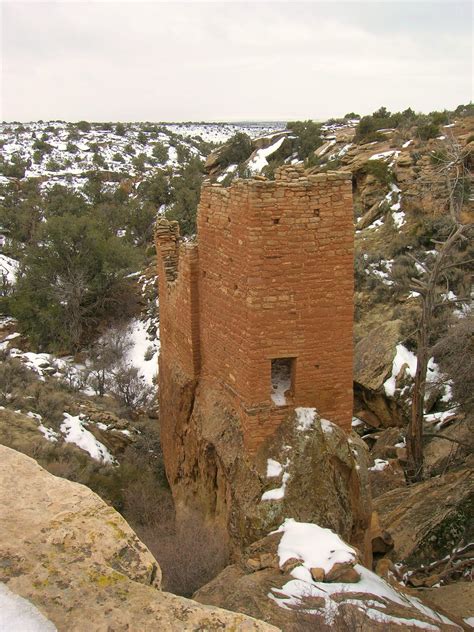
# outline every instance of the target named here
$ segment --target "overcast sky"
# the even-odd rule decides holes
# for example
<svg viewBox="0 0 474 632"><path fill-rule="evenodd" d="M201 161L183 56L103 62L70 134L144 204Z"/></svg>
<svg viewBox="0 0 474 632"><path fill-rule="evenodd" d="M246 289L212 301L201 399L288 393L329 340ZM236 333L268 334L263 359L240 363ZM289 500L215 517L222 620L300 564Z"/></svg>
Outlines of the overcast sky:
<svg viewBox="0 0 474 632"><path fill-rule="evenodd" d="M13 121L64 119L101 121L256 120L321 119L350 112L369 113L383 105L394 111L410 107L420 111L449 108L472 100L472 2L392 0L356 2L188 2L90 2L1 2L2 83L0 119Z"/></svg>

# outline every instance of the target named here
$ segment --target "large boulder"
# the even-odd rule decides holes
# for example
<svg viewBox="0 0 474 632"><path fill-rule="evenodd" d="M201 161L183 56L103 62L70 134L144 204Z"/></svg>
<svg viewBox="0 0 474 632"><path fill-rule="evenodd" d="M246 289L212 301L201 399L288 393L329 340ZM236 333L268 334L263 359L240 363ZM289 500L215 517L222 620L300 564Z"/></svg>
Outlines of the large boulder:
<svg viewBox="0 0 474 632"><path fill-rule="evenodd" d="M470 581L461 581L453 584L426 589L420 592L424 600L432 604L436 607L445 609L449 614L463 620L468 619L474 620L474 582Z"/></svg>
<svg viewBox="0 0 474 632"><path fill-rule="evenodd" d="M192 601L160 591L161 573L158 563L120 515L86 487L48 474L32 458L0 445L0 579L14 593L28 600L61 631L73 630L77 632L121 630L205 630L209 629L250 630L276 630L271 626L245 616L199 605Z"/></svg>
<svg viewBox="0 0 474 632"><path fill-rule="evenodd" d="M395 354L396 346L401 338L401 328L404 323L400 320L395 320L386 322L373 329L362 339L358 343L355 348L354 361L354 381L375 392L381 390L385 381L390 377L392 370L392 365Z"/></svg>
<svg viewBox="0 0 474 632"><path fill-rule="evenodd" d="M391 556L395 561L406 561L411 567L441 559L463 541L472 542L473 528L474 473L472 468L468 467L457 471L453 471L417 484L392 490L377 497L373 502L383 527L390 532L394 542L394 546Z"/></svg>
<svg viewBox="0 0 474 632"><path fill-rule="evenodd" d="M255 543L247 550L239 563L228 567L209 583L198 590L194 597L197 601L249 614L270 622L288 632L304 630L361 630L397 632L401 629L417 631L421 628L433 630L461 630L459 626L425 605L398 586L393 586L359 564L356 552L333 533L316 525L286 520L278 531Z"/></svg>
<svg viewBox="0 0 474 632"><path fill-rule="evenodd" d="M438 433L433 433L439 435L433 437L428 440L424 448L424 463L425 471L432 475L441 474L449 467L458 466L465 460L468 454L472 454L474 450L474 418L470 417L466 418L456 415L452 421L444 424Z"/></svg>
<svg viewBox="0 0 474 632"><path fill-rule="evenodd" d="M401 338L401 328L403 323L400 319L386 322L371 330L357 343L354 353L354 414L368 424L375 427L381 426L386 427L404 425L406 414L404 407L398 400L388 396L384 389L384 384L391 375L397 345Z"/></svg>

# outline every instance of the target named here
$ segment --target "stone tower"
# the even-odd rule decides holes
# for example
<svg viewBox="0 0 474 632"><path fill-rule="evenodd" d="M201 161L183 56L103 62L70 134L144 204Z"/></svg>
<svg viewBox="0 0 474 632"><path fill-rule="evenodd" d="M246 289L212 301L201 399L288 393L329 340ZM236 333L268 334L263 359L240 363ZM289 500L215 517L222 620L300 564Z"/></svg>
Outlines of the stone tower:
<svg viewBox="0 0 474 632"><path fill-rule="evenodd" d="M182 384L214 383L227 392L229 400L239 417L246 449L251 455L272 435L286 416L296 407L315 407L323 416L349 431L352 417L353 309L353 218L350 174L340 172L306 175L299 168L291 167L278 170L275 180L237 180L228 188L207 182L203 185L198 214L198 242L185 242L180 239L177 223L160 220L156 232L159 284L161 346L159 380L162 424L170 429L176 405L176 389Z"/></svg>

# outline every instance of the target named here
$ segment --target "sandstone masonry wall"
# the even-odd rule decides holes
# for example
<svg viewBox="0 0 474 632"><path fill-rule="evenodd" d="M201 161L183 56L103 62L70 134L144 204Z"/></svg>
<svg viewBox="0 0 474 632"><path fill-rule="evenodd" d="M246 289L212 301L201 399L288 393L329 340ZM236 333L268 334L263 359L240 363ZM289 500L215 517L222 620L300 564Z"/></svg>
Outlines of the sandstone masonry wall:
<svg viewBox="0 0 474 632"><path fill-rule="evenodd" d="M241 418L245 444L249 452L255 452L265 439L273 434L290 409L298 406L316 407L321 414L349 431L352 414L353 230L352 197L350 174L332 173L305 176L297 167L278 171L275 181L238 180L230 188L204 183L198 214L199 246L180 246L176 225L160 223L157 230L157 248L159 257L161 342L160 377L168 362L177 363L187 375L217 382L226 388ZM271 398L271 371L272 359L290 359L292 378L285 405L276 405Z"/></svg>
<svg viewBox="0 0 474 632"><path fill-rule="evenodd" d="M160 363L160 376L167 372L166 362L172 359L189 379L194 379L199 372L200 364L198 279L198 253L196 244L179 243L179 223L162 220L157 223L155 233L158 255L158 275L160 306L160 340L161 344Z"/></svg>

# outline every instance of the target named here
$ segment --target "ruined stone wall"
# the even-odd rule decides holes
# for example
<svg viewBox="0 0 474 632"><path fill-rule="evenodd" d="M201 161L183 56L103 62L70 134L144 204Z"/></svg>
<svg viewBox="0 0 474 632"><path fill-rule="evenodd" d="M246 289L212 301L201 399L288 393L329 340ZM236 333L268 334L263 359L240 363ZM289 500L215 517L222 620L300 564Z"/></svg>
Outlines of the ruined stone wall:
<svg viewBox="0 0 474 632"><path fill-rule="evenodd" d="M203 186L198 214L199 247L179 245L175 224L158 224L157 237L160 271L160 323L162 344L160 378L167 362L179 368L191 378L199 377L224 387L240 417L247 451L254 453L296 406L316 407L322 415L349 431L352 413L353 231L352 197L350 174L331 173L306 176L295 167L277 172L275 181L257 180L239 180L228 188L208 183ZM276 405L271 398L271 364L275 358L290 359L292 380L284 405Z"/></svg>
<svg viewBox="0 0 474 632"><path fill-rule="evenodd" d="M158 274L160 305L160 339L161 345L160 362L171 362L180 368L187 377L194 379L199 372L200 360L198 281L198 253L196 244L182 243L179 238L179 227L177 222L162 221L158 222L155 233L158 257ZM164 375L166 367L160 372L160 376Z"/></svg>

